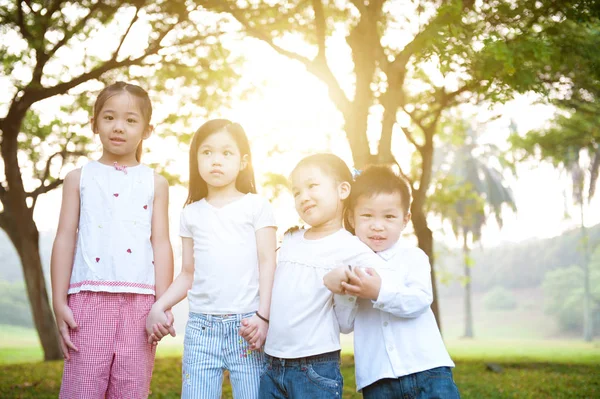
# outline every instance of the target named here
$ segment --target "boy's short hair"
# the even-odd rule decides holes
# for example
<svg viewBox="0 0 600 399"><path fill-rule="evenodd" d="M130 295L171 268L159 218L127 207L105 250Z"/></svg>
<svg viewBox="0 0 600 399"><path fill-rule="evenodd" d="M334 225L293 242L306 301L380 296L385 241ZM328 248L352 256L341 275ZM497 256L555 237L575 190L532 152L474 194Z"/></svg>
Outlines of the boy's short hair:
<svg viewBox="0 0 600 399"><path fill-rule="evenodd" d="M382 165L371 165L359 174L354 181L347 204L347 210L352 213L360 197L366 196L370 197L381 193L390 194L398 193L400 195L402 212L406 215L409 211L411 200L411 191L408 183L405 179L394 172L390 166Z"/></svg>

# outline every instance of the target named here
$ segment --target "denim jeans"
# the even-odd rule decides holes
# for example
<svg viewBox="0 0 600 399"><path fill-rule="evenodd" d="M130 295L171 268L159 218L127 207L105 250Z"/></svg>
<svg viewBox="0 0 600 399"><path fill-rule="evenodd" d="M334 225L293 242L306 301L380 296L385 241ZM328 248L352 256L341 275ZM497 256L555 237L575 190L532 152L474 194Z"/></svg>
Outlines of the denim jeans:
<svg viewBox="0 0 600 399"><path fill-rule="evenodd" d="M363 397L367 399L459 399L460 397L458 389L453 380L451 368L447 367L439 367L394 379L388 378L379 380L372 384L362 389Z"/></svg>
<svg viewBox="0 0 600 399"><path fill-rule="evenodd" d="M238 334L242 319L250 317L255 313L224 315L214 315L190 313L184 340L184 351L182 365L182 398L195 399L217 399L221 397L223 377L223 370L229 370L233 394L236 399L255 399L258 395L260 373L264 368L264 353L260 351L250 351L246 342Z"/></svg>
<svg viewBox="0 0 600 399"><path fill-rule="evenodd" d="M315 399L326 399L331 398L340 399L342 395L343 381L340 369L340 351L336 351L297 359L281 359L266 355L266 366L260 380L259 398L296 399L310 398Z"/></svg>

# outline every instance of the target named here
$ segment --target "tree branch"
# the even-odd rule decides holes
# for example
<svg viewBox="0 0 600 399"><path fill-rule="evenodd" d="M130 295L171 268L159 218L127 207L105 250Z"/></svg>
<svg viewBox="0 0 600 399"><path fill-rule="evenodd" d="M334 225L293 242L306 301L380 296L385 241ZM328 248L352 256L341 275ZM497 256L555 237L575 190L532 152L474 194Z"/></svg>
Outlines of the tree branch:
<svg viewBox="0 0 600 399"><path fill-rule="evenodd" d="M28 30L25 23L23 10L21 6L22 1L17 1L17 23L22 35L29 43L33 45L34 38Z"/></svg>
<svg viewBox="0 0 600 399"><path fill-rule="evenodd" d="M318 49L318 53L316 59L326 59L326 25L323 6L322 1L318 0L312 0L315 17L315 24L317 40Z"/></svg>
<svg viewBox="0 0 600 399"><path fill-rule="evenodd" d="M60 94L63 94L72 88L82 83L92 79L96 79L106 72L118 68L135 65L140 65L148 56L156 54L161 48L160 43L169 32L175 27L176 23L161 33L157 39L148 48L146 53L137 58L128 58L122 61L110 60L96 68L80 75L67 82L60 83L54 86L37 89L31 89L23 96L22 100L28 95L27 102L29 104Z"/></svg>
<svg viewBox="0 0 600 399"><path fill-rule="evenodd" d="M111 60L116 60L118 56L118 54L124 42L132 27L138 19L140 9L141 9L142 4L141 4L136 7L136 11L130 23L122 37L118 45L111 58Z"/></svg>
<svg viewBox="0 0 600 399"><path fill-rule="evenodd" d="M48 59L52 57L56 52L59 49L63 46L77 33L83 29L88 21L102 4L102 1L99 1L90 7L88 14L83 17L71 30L66 29L63 33L64 35L62 39L58 41L56 45L48 52L47 57ZM113 14L117 11L115 8Z"/></svg>
<svg viewBox="0 0 600 399"><path fill-rule="evenodd" d="M401 125L401 129L403 132L408 141L418 150L421 150L423 146L423 145L417 143L413 135L408 129L409 128L403 127Z"/></svg>
<svg viewBox="0 0 600 399"><path fill-rule="evenodd" d="M225 6L227 11L242 25L249 35L266 43L278 53L303 64L311 74L322 80L328 87L331 97L337 107L344 115L348 115L351 104L328 65L325 56L320 57L318 56L313 60L296 53L287 50L275 44L271 36L265 32L253 26L245 16L235 7L230 6L228 1Z"/></svg>
<svg viewBox="0 0 600 399"><path fill-rule="evenodd" d="M33 191L25 195L29 197L33 198L34 202L32 209L34 206L38 196L42 194L46 193L54 189L59 186L63 183L63 179L58 179L53 181L47 185L42 185L37 188Z"/></svg>

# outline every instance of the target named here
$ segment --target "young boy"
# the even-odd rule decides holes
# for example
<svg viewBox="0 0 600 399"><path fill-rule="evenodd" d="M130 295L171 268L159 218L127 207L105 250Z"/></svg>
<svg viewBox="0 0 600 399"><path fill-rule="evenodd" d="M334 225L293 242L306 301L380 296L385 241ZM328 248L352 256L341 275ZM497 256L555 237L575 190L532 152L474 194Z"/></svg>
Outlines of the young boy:
<svg viewBox="0 0 600 399"><path fill-rule="evenodd" d="M336 269L326 275L324 279L325 284L333 293L347 293L358 297L355 318L348 321L354 328L354 348L357 391L362 391L364 398L431 398L452 399L460 397L452 376L451 367L455 367L446 350L430 306L433 299L429 259L419 248L406 246L399 240L401 233L410 220L409 208L411 199L408 184L388 167L372 166L359 175L352 187L346 214L347 228L389 263L390 270L380 270L381 276L376 270L345 267Z"/></svg>

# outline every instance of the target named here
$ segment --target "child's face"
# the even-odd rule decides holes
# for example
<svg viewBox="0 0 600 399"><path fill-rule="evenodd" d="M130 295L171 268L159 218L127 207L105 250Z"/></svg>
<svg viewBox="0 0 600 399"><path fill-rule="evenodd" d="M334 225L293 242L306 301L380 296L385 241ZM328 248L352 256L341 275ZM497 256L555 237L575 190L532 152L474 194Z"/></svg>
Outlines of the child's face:
<svg viewBox="0 0 600 399"><path fill-rule="evenodd" d="M358 198L354 210L350 213L349 218L350 223L354 227L356 236L363 242L369 246L373 251L377 252L385 250L391 247L397 242L400 237L401 233L410 219L410 213L404 214L400 193L395 193L389 194L385 193L381 193L370 196L362 196Z"/></svg>
<svg viewBox="0 0 600 399"><path fill-rule="evenodd" d="M223 130L210 135L200 144L197 155L199 174L209 187L221 188L231 184L234 184L240 171L246 167L246 156L242 156L238 146L231 134Z"/></svg>
<svg viewBox="0 0 600 399"><path fill-rule="evenodd" d="M291 177L292 185L292 190L295 201L295 207L302 220L312 227L318 227L338 217L341 219L343 207L343 201L349 194L349 184L345 182L339 183L332 177L324 173L319 167L313 166L304 166L294 171Z"/></svg>
<svg viewBox="0 0 600 399"><path fill-rule="evenodd" d="M95 127L94 133L98 134L102 143L104 150L116 156L126 156L135 152L141 140L147 138L150 134L152 127L147 124L143 117L136 98L128 93L120 93L111 97L105 102L97 116L94 125L94 118L91 125Z"/></svg>

